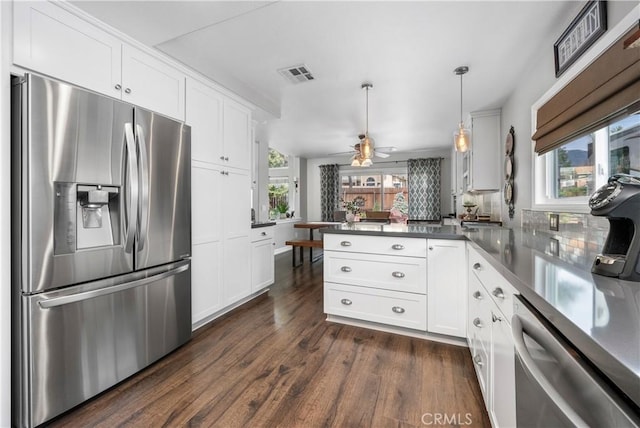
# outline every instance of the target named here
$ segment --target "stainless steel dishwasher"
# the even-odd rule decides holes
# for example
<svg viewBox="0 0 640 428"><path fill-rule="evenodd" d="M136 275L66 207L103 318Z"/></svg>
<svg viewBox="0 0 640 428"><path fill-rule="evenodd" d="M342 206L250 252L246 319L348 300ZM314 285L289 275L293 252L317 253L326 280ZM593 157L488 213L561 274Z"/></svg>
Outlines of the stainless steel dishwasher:
<svg viewBox="0 0 640 428"><path fill-rule="evenodd" d="M526 302L518 295L514 304L514 314L511 322L515 348L516 406L517 427L640 427L640 416L632 404L627 404L616 390L562 337Z"/></svg>

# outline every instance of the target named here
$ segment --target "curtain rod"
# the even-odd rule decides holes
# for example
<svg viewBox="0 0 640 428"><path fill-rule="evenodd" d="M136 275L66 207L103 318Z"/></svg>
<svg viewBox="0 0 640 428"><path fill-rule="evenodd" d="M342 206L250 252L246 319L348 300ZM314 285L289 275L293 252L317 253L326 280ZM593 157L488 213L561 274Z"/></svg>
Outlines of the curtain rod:
<svg viewBox="0 0 640 428"><path fill-rule="evenodd" d="M372 164L373 168L375 165L384 164L390 164L406 163L409 159L405 160L387 161L379 161ZM446 159L443 157L431 157L429 158L417 158L420 159ZM338 164L338 166L353 166L350 164ZM353 167L355 168L370 169L370 167Z"/></svg>

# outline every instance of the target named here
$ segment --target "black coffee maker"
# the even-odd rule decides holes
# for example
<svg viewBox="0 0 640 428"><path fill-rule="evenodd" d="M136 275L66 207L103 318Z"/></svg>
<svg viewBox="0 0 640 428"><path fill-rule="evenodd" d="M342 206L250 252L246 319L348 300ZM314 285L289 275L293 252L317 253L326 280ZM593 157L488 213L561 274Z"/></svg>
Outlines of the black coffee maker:
<svg viewBox="0 0 640 428"><path fill-rule="evenodd" d="M609 178L608 183L600 188L590 197L589 204L592 215L608 217L610 229L601 254L597 255L592 267L592 273L633 281L640 281L640 179L629 175L618 174Z"/></svg>

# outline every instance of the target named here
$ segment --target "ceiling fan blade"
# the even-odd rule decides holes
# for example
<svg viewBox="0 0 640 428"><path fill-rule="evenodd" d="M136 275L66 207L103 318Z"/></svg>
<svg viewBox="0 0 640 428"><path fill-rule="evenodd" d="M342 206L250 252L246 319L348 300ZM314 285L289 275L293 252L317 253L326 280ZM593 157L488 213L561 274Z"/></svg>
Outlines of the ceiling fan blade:
<svg viewBox="0 0 640 428"><path fill-rule="evenodd" d="M330 153L326 156L340 156L353 155L354 153L354 151L352 149L351 151L339 152L334 153Z"/></svg>

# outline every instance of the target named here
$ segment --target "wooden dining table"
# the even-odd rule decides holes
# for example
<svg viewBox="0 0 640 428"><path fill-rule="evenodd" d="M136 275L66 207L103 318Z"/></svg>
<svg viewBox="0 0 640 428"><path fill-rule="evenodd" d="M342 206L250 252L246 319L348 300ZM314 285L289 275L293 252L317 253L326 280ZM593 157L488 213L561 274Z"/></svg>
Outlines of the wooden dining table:
<svg viewBox="0 0 640 428"><path fill-rule="evenodd" d="M294 223L294 228L303 229L309 229L309 241L314 241L314 232L315 230L341 224L341 222L330 222L314 221L309 222L302 222ZM322 256L318 256L315 260L313 257L313 247L309 247L309 260L313 262L317 260ZM295 254L295 247L293 250ZM295 266L295 259L294 264Z"/></svg>

